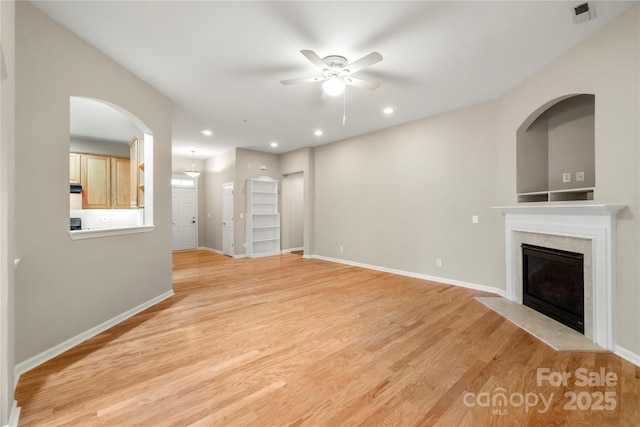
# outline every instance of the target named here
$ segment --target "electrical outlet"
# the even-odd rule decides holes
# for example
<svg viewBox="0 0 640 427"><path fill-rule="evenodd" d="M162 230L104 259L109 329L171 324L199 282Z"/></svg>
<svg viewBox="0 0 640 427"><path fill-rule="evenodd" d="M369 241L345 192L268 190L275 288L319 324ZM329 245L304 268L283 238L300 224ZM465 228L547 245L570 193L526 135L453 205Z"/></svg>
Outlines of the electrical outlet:
<svg viewBox="0 0 640 427"><path fill-rule="evenodd" d="M572 182L571 181L571 174L570 172L566 172L562 174L562 179L564 183Z"/></svg>
<svg viewBox="0 0 640 427"><path fill-rule="evenodd" d="M477 215L473 215L472 218L472 223L476 224L479 223L479 217Z"/></svg>
<svg viewBox="0 0 640 427"><path fill-rule="evenodd" d="M339 250L342 254L344 252L344 248L345 247L341 246L340 245Z"/></svg>
<svg viewBox="0 0 640 427"><path fill-rule="evenodd" d="M436 266L438 267L442 267L442 261L441 259L437 259L436 262Z"/></svg>
<svg viewBox="0 0 640 427"><path fill-rule="evenodd" d="M579 182L583 182L584 180L584 172L576 172L576 181Z"/></svg>

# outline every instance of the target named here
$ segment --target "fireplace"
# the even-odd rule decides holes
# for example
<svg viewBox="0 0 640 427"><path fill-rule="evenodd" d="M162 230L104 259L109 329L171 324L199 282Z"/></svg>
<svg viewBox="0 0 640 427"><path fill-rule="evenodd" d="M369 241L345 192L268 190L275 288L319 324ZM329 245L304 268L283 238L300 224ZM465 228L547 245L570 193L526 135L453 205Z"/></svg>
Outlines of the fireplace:
<svg viewBox="0 0 640 427"><path fill-rule="evenodd" d="M580 253L584 253L584 335L604 349L615 350L615 303L616 215L625 206L588 203L561 204L563 203L539 204L495 207L505 212L506 262L506 296L509 300L523 304L522 257L522 243Z"/></svg>
<svg viewBox="0 0 640 427"><path fill-rule="evenodd" d="M584 319L584 303L585 299L584 284L584 255L579 253L527 244L522 244L523 296L522 303L562 323L583 334L585 330Z"/></svg>

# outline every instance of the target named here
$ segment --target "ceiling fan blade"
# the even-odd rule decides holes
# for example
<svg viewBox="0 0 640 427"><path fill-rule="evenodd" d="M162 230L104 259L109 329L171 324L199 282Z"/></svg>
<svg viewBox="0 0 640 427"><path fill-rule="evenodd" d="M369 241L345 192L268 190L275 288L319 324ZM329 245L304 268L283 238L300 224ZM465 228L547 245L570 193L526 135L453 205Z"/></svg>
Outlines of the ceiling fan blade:
<svg viewBox="0 0 640 427"><path fill-rule="evenodd" d="M287 85L301 83L311 83L323 81L329 79L326 77L322 77L318 76L320 77L316 77L302 78L296 79L282 80L280 84Z"/></svg>
<svg viewBox="0 0 640 427"><path fill-rule="evenodd" d="M382 85L378 82L374 82L367 80L362 79L348 76L344 78L345 83L348 85L366 89L371 90L375 90Z"/></svg>
<svg viewBox="0 0 640 427"><path fill-rule="evenodd" d="M377 52L373 52L347 65L344 69L349 71L349 74L352 74L381 61L383 59L382 55Z"/></svg>
<svg viewBox="0 0 640 427"><path fill-rule="evenodd" d="M310 50L301 50L300 52L314 65L321 70L329 69L327 65L314 51Z"/></svg>

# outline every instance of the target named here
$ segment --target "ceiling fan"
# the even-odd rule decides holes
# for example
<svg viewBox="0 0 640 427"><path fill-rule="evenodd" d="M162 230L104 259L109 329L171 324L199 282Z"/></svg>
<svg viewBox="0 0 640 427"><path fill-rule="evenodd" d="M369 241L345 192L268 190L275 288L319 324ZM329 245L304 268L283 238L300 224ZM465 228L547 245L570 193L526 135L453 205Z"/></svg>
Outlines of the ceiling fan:
<svg viewBox="0 0 640 427"><path fill-rule="evenodd" d="M351 76L360 71L381 61L383 58L381 54L377 52L373 52L351 63L349 63L345 57L337 55L331 55L321 59L313 50L301 50L300 52L315 66L323 72L322 76L295 79L283 80L280 82L285 85L301 83L307 83L324 82L322 86L325 93L330 96L337 96L343 94L346 85L372 90L378 89L380 83L354 77Z"/></svg>

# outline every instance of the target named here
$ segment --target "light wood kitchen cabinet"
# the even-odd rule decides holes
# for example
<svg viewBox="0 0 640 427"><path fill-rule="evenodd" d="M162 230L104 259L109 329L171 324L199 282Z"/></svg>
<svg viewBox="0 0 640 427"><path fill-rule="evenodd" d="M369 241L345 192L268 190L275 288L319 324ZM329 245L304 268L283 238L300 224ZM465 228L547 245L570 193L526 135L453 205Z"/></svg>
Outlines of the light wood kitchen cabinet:
<svg viewBox="0 0 640 427"><path fill-rule="evenodd" d="M82 187L82 209L125 209L130 207L130 159L97 155L72 153L79 157L80 183Z"/></svg>
<svg viewBox="0 0 640 427"><path fill-rule="evenodd" d="M77 153L70 153L70 184L74 184L81 185L81 155Z"/></svg>
<svg viewBox="0 0 640 427"><path fill-rule="evenodd" d="M85 154L81 154L81 173L82 195L82 205L83 209L109 209L111 206L111 178L110 174L111 158L104 156Z"/></svg>
<svg viewBox="0 0 640 427"><path fill-rule="evenodd" d="M130 143L130 206L131 208L144 207L144 155L144 139L135 136Z"/></svg>
<svg viewBox="0 0 640 427"><path fill-rule="evenodd" d="M130 159L124 158L117 158L113 157L111 160L111 208L119 209L130 208Z"/></svg>

